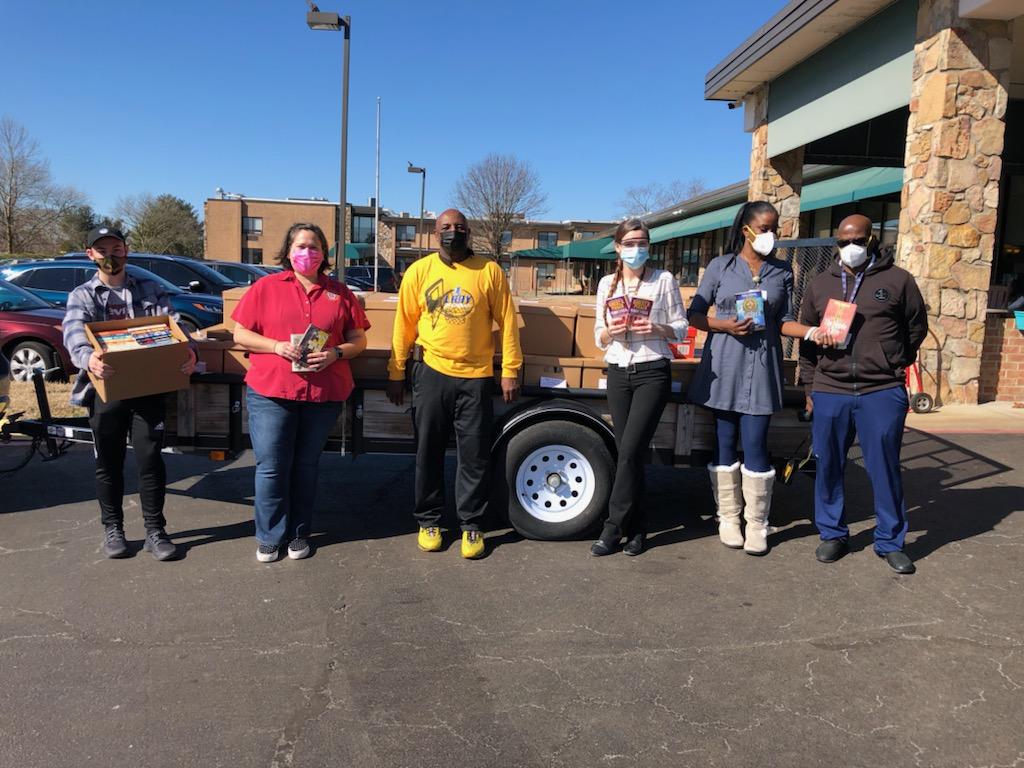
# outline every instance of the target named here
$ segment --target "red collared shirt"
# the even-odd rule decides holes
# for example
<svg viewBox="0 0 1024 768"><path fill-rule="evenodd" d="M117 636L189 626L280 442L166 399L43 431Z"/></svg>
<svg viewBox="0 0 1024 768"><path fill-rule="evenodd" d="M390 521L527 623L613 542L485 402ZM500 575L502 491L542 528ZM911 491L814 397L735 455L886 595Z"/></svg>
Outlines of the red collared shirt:
<svg viewBox="0 0 1024 768"><path fill-rule="evenodd" d="M290 334L302 334L310 324L329 332L328 347L344 343L346 331L359 328L366 330L371 327L358 299L348 287L323 274L319 275L318 284L307 294L291 269L258 279L246 292L231 316L240 325L265 337L279 341L290 341ZM291 362L275 354L252 352L250 356L250 368L244 380L252 389L266 397L315 402L342 401L348 398L354 386L349 361L343 358L321 371L313 373L296 373L291 370Z"/></svg>

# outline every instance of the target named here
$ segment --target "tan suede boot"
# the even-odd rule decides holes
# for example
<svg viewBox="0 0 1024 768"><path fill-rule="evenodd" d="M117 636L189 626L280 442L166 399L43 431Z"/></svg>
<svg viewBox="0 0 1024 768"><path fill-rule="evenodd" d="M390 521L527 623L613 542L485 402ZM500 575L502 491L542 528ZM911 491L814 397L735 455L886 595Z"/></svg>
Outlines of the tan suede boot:
<svg viewBox="0 0 1024 768"><path fill-rule="evenodd" d="M742 470L742 486L745 503L744 517L746 521L744 549L750 555L765 555L768 550L767 542L768 522L772 492L776 474L775 470L771 469L766 472L751 472L744 466Z"/></svg>
<svg viewBox="0 0 1024 768"><path fill-rule="evenodd" d="M731 466L722 466L708 465L708 469L714 496L719 524L719 536L724 546L737 549L744 547L744 540L740 527L740 517L743 503L740 478L740 464L738 462Z"/></svg>

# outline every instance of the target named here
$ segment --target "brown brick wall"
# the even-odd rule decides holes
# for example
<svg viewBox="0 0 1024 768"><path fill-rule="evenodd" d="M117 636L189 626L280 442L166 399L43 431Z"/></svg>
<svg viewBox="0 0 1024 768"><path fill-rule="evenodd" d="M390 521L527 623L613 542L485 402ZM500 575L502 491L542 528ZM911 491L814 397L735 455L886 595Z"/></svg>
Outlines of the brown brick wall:
<svg viewBox="0 0 1024 768"><path fill-rule="evenodd" d="M336 240L336 205L281 201L242 200L207 200L205 204L205 255L206 259L240 262L243 248L262 249L263 264L276 264L276 257L288 228L296 222L308 222L321 226L330 244ZM263 228L260 236L242 235L242 217L261 217Z"/></svg>
<svg viewBox="0 0 1024 768"><path fill-rule="evenodd" d="M1014 318L999 314L989 314L986 323L980 375L979 402L1003 401L1018 402L1024 401L1024 331L1016 330Z"/></svg>

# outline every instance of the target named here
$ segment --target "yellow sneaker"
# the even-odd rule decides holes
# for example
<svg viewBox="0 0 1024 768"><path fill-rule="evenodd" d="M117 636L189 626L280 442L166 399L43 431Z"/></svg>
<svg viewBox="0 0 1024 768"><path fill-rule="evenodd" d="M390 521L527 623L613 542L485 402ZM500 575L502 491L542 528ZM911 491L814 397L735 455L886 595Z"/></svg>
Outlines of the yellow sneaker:
<svg viewBox="0 0 1024 768"><path fill-rule="evenodd" d="M463 558L470 559L477 559L483 556L485 552L485 548L484 537L482 533L477 531L464 531L461 546L461 554Z"/></svg>
<svg viewBox="0 0 1024 768"><path fill-rule="evenodd" d="M420 527L417 542L420 550L427 552L439 551L442 546L442 537L440 528L436 527L424 528Z"/></svg>

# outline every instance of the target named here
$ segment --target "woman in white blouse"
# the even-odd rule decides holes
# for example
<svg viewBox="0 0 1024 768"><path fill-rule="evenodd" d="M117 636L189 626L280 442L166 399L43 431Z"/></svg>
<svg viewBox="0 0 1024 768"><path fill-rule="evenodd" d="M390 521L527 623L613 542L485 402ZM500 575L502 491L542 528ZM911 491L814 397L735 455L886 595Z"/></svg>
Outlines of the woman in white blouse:
<svg viewBox="0 0 1024 768"><path fill-rule="evenodd" d="M624 553L636 556L643 551L646 532L644 498L644 476L645 456L671 391L670 361L672 356L668 341L683 341L688 327L676 279L669 272L648 266L649 235L648 226L638 219L627 219L620 224L614 236L615 249L618 256L615 273L603 277L598 286L595 339L608 364L607 395L612 417L618 454L617 468L609 502L609 514L600 538L591 546L592 555L601 556L613 553L625 535Z"/></svg>

